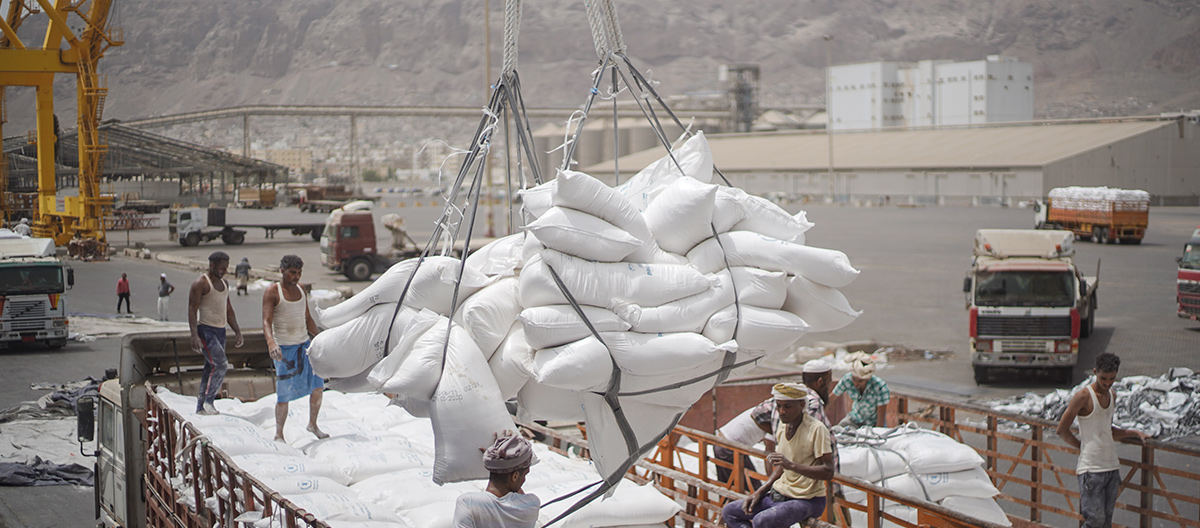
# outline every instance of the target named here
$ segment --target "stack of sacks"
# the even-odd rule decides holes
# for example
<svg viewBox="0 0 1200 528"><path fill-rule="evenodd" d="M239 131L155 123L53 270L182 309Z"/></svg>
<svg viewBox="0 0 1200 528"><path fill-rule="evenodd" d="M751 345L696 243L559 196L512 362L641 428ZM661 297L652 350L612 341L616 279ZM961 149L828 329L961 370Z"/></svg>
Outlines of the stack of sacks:
<svg viewBox="0 0 1200 528"><path fill-rule="evenodd" d="M1148 192L1141 190L1131 190L1103 187L1082 187L1073 186L1052 189L1047 195L1052 201L1055 208L1082 211L1105 212L1111 210L1113 202L1124 202L1146 206L1151 198Z"/></svg>
<svg viewBox="0 0 1200 528"><path fill-rule="evenodd" d="M481 464L467 465L467 455L487 446L494 431L513 426L502 405L515 397L521 419L588 421L592 450L602 475L608 475L632 455L618 423L627 419L640 451L687 409L733 365L747 366L766 355L786 353L805 332L834 330L849 324L859 315L838 290L858 275L841 252L804 246L804 234L811 226L802 214L790 215L767 200L712 183L712 158L702 133L616 189L580 172L560 171L555 180L521 192L526 231L490 243L466 259L453 311L450 302L460 269L457 259L430 257L418 268L415 260L400 263L347 303L319 312L322 325L332 328L315 338L310 354L317 375L343 379L355 389L392 393L410 413L433 416L439 444L453 460L434 453L443 470L433 473L437 483L485 477ZM615 417L602 395L617 379L625 417ZM399 311L396 304L411 276L412 283Z"/></svg>
<svg viewBox="0 0 1200 528"><path fill-rule="evenodd" d="M911 425L893 430L882 428L863 428L838 434L840 472L901 494L940 504L945 507L982 520L1007 526L1012 524L993 498L999 494L984 468L984 461L975 450L938 432L920 429ZM885 508L889 514L915 522L915 509L888 502ZM844 489L846 500L865 505L866 496L864 492L848 487ZM862 512L851 512L855 526L867 524Z"/></svg>
<svg viewBox="0 0 1200 528"><path fill-rule="evenodd" d="M234 460L238 467L335 528L401 527L450 528L456 499L464 492L484 490L487 481L473 481L438 486L432 482L435 467L433 450L434 433L429 420L410 415L381 395L326 392L318 422L331 437L319 440L305 430L309 410L307 398L291 402L285 433L287 444L271 441L275 425L273 412L274 394L253 402L217 400L220 416L194 415L194 400L159 388L158 395ZM590 505L565 520L563 526L599 526L661 523L680 511L680 507L652 487L623 482L610 500ZM529 474L523 490L538 496L543 503L596 481L595 472L587 462L560 456L541 444L533 445L540 462ZM260 512L236 512L240 520L256 526L285 525L278 516L264 518ZM562 502L544 509L539 516L543 525L571 504Z"/></svg>

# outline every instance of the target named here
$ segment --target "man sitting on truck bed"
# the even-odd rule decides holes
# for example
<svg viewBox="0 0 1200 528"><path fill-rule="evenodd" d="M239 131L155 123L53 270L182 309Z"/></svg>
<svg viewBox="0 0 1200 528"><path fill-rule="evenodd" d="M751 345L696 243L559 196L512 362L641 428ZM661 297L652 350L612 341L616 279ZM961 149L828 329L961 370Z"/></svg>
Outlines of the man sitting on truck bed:
<svg viewBox="0 0 1200 528"><path fill-rule="evenodd" d="M820 515L826 509L825 482L831 480L834 474L834 457L828 429L817 419L807 415L808 390L804 385L796 383L778 383L772 389L778 416L782 424L776 428L775 434L778 450L768 454L767 462L773 469L768 481L748 498L729 503L722 510L722 517L729 528L784 528Z"/></svg>
<svg viewBox="0 0 1200 528"><path fill-rule="evenodd" d="M304 289L299 285L303 263L302 259L295 255L286 255L280 260L281 281L268 287L264 293L262 305L263 330L270 356L274 361L276 372L276 387L277 403L275 408L276 428L275 440L284 442L284 427L288 414L288 402L301 398L308 395L310 399L308 431L320 439L329 437L317 425L317 419L322 402L323 380L314 374L307 353L311 341L309 336L318 334L319 330L311 314Z"/></svg>
<svg viewBox="0 0 1200 528"><path fill-rule="evenodd" d="M197 397L197 413L209 415L218 413L214 406L214 402L223 384L227 367L226 348L226 324L234 330L236 338L235 347L241 348L244 341L233 309L228 297L228 284L223 278L228 269L229 255L221 251L210 253L208 270L193 282L190 288L188 316L191 333L191 344L193 351L203 356L205 361Z"/></svg>

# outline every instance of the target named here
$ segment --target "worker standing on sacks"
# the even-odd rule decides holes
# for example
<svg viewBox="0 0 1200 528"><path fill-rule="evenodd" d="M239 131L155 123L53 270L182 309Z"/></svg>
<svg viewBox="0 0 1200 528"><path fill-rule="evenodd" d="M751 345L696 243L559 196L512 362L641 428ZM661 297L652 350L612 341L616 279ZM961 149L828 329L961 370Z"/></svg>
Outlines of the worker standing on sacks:
<svg viewBox="0 0 1200 528"><path fill-rule="evenodd" d="M311 314L304 289L299 285L303 264L302 259L295 255L285 255L280 261L281 281L264 291L262 307L264 337L276 369L276 389L277 401L275 409L276 427L275 441L284 441L284 427L288 414L288 402L307 396L310 398L308 431L320 439L329 437L317 426L317 418L321 407L324 385L322 379L314 374L307 353L310 343L310 336L320 332Z"/></svg>

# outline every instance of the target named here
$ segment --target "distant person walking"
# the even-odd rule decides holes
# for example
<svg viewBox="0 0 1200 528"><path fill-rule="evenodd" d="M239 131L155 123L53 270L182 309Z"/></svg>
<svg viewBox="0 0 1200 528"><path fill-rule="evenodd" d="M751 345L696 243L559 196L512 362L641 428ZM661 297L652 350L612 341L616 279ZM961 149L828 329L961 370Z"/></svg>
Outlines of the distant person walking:
<svg viewBox="0 0 1200 528"><path fill-rule="evenodd" d="M205 360L197 400L197 414L219 414L213 404L222 386L227 368L226 349L226 324L234 330L236 338L235 348L243 346L243 337L228 295L228 283L222 278L228 271L229 256L220 250L209 255L209 269L192 283L189 292L188 320L191 332L191 344L193 351L202 354Z"/></svg>
<svg viewBox="0 0 1200 528"><path fill-rule="evenodd" d="M276 428L275 440L284 441L284 427L288 414L288 402L309 396L309 422L306 429L320 439L329 437L317 426L317 419L322 402L323 380L314 374L307 353L311 341L309 336L318 334L319 330L311 314L306 294L299 283L302 273L303 260L295 255L285 255L280 261L281 281L267 288L263 295L262 310L264 336L276 370L276 385L277 403L275 408Z"/></svg>
<svg viewBox="0 0 1200 528"><path fill-rule="evenodd" d="M1084 389L1074 393L1058 424L1057 433L1066 443L1080 450L1076 471L1080 494L1080 513L1083 517L1082 526L1086 528L1108 528L1112 526L1112 517L1120 486L1120 463L1116 450L1115 441L1133 437L1143 442L1149 438L1144 432L1113 427L1112 422L1115 411L1115 398L1111 388L1115 382L1120 364L1120 358L1110 353L1102 353L1096 357L1093 372L1095 380ZM1077 421L1079 425L1079 438L1071 430L1072 424Z"/></svg>
<svg viewBox="0 0 1200 528"><path fill-rule="evenodd" d="M130 288L126 273L122 273L120 278L117 282L117 293L118 297L117 312L119 315L122 303L124 303L128 314L131 314L130 299Z"/></svg>
<svg viewBox="0 0 1200 528"><path fill-rule="evenodd" d="M235 275L237 282L237 295L248 295L248 285L249 275L251 268L248 258L244 257L235 267Z"/></svg>
<svg viewBox="0 0 1200 528"><path fill-rule="evenodd" d="M16 233L23 236L31 236L31 229L28 218L22 218L18 224L11 229Z"/></svg>
<svg viewBox="0 0 1200 528"><path fill-rule="evenodd" d="M158 294L157 308L159 321L169 321L169 297L175 289L173 285L169 283L165 273L161 273Z"/></svg>

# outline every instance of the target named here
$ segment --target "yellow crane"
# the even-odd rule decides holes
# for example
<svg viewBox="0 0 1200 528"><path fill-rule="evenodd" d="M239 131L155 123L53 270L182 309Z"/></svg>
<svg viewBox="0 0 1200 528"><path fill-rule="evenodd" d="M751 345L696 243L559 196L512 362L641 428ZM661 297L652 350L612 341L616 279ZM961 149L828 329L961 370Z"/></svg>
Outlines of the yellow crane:
<svg viewBox="0 0 1200 528"><path fill-rule="evenodd" d="M107 89L97 71L97 64L108 48L123 44L119 34L115 35L107 28L112 0L8 0L8 10L0 26L0 106L4 103L3 93L7 86L31 86L36 88L36 139L38 186L38 208L33 224L33 236L53 238L58 245L65 245L74 238L95 240L104 249L106 239L103 221L106 210L111 207L111 198L101 196L99 186L102 163L107 147L98 131ZM58 196L55 176L53 84L56 74L74 74L76 78L79 184L78 196ZM44 40L40 48L29 47L19 39L16 30L26 18L40 11L48 17ZM82 31L77 35L67 23L76 19L71 14L82 21ZM5 199L0 207L7 216L9 205Z"/></svg>

